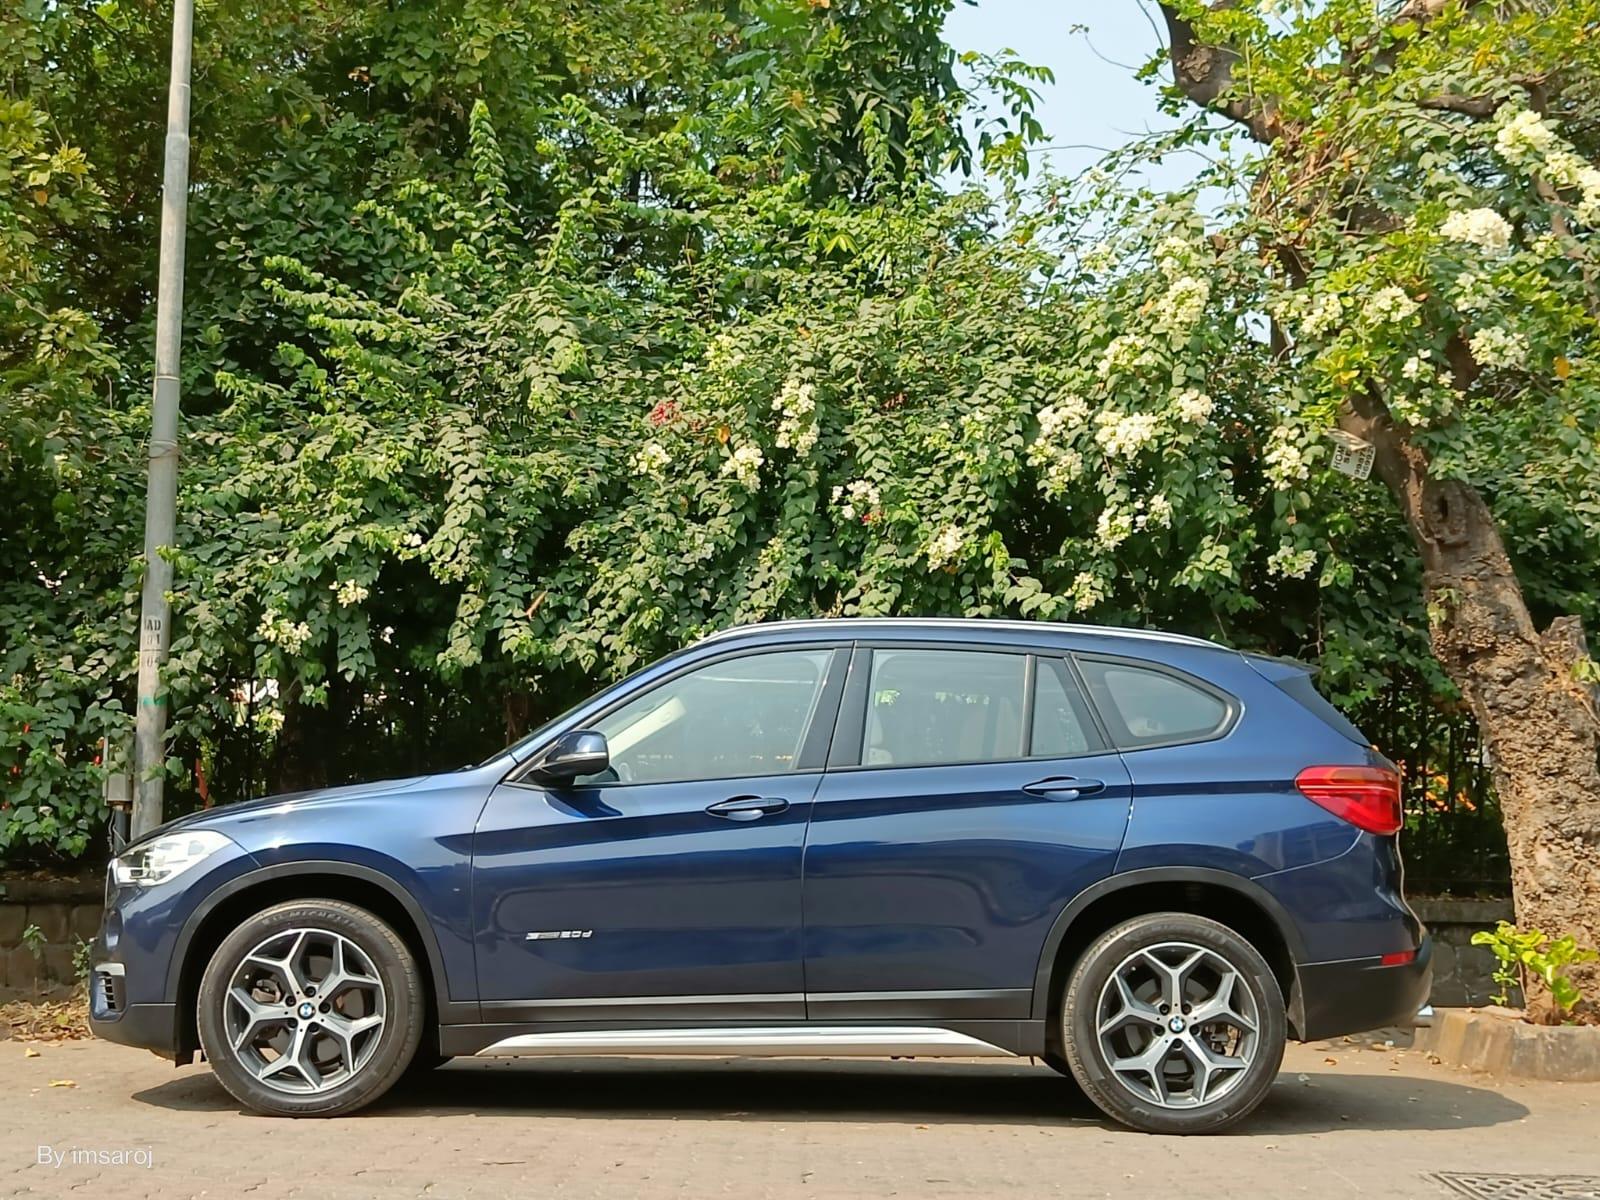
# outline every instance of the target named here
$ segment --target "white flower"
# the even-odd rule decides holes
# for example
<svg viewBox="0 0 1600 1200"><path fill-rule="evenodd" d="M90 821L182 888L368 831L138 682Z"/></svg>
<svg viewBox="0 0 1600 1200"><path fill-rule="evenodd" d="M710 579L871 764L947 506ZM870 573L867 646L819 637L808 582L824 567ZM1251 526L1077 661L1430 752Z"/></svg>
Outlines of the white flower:
<svg viewBox="0 0 1600 1200"><path fill-rule="evenodd" d="M1040 440L1051 440L1062 434L1072 435L1086 422L1088 415L1088 406L1080 397L1069 396L1039 411L1037 415L1040 429Z"/></svg>
<svg viewBox="0 0 1600 1200"><path fill-rule="evenodd" d="M1141 528L1145 525L1170 526L1173 515L1173 510L1170 500L1162 493L1157 493L1149 498L1145 506L1145 513L1140 519Z"/></svg>
<svg viewBox="0 0 1600 1200"><path fill-rule="evenodd" d="M1128 537L1134 530L1134 517L1130 511L1114 506L1108 506L1098 516L1096 530L1096 539L1103 549L1113 549Z"/></svg>
<svg viewBox="0 0 1600 1200"><path fill-rule="evenodd" d="M1097 576L1087 571L1080 571L1074 578L1068 590L1075 610L1084 611L1092 608L1107 596L1108 592L1105 582Z"/></svg>
<svg viewBox="0 0 1600 1200"><path fill-rule="evenodd" d="M1270 434L1264 458L1266 475L1276 486L1283 487L1297 480L1309 478L1309 468L1305 461L1303 452L1294 441L1294 431L1286 426L1279 426Z"/></svg>
<svg viewBox="0 0 1600 1200"><path fill-rule="evenodd" d="M1174 407L1180 419L1195 424L1203 424L1209 419L1214 409L1214 402L1210 396L1194 388L1188 388L1178 395L1174 402Z"/></svg>
<svg viewBox="0 0 1600 1200"><path fill-rule="evenodd" d="M1581 223L1590 226L1600 225L1600 168L1586 166L1579 173L1578 185L1582 190L1582 196L1576 208L1576 216Z"/></svg>
<svg viewBox="0 0 1600 1200"><path fill-rule="evenodd" d="M834 487L832 494L833 503L840 505L841 515L848 521L853 521L859 516L864 518L881 508L881 499L878 487L865 479L852 480L848 485Z"/></svg>
<svg viewBox="0 0 1600 1200"><path fill-rule="evenodd" d="M1564 189L1583 188L1585 173L1591 169L1583 158L1570 149L1564 146L1551 150L1545 157L1542 167L1543 174L1556 186Z"/></svg>
<svg viewBox="0 0 1600 1200"><path fill-rule="evenodd" d="M50 805L42 804L37 807L37 815L41 818L50 818L53 814L53 809Z"/></svg>
<svg viewBox="0 0 1600 1200"><path fill-rule="evenodd" d="M1525 335L1509 331L1499 327L1489 327L1475 332L1469 340L1470 351L1477 363L1487 369L1515 369L1525 366L1529 355L1529 342Z"/></svg>
<svg viewBox="0 0 1600 1200"><path fill-rule="evenodd" d="M1160 242L1155 251L1157 266L1168 278L1174 278L1188 266L1194 249L1187 240L1175 235L1170 235Z"/></svg>
<svg viewBox="0 0 1600 1200"><path fill-rule="evenodd" d="M1335 293L1325 293L1314 298L1309 305L1301 322L1301 331L1305 336L1315 338L1323 336L1335 330L1343 320L1344 308L1341 297Z"/></svg>
<svg viewBox="0 0 1600 1200"><path fill-rule="evenodd" d="M1491 279L1470 270L1461 272L1454 281L1452 299L1456 308L1462 312L1469 313L1480 312L1493 306L1499 297L1499 291Z"/></svg>
<svg viewBox="0 0 1600 1200"><path fill-rule="evenodd" d="M775 439L778 448L791 448L802 454L808 453L814 446L818 437L815 413L814 387L810 382L790 376L772 403L773 411L781 415Z"/></svg>
<svg viewBox="0 0 1600 1200"><path fill-rule="evenodd" d="M1397 286L1388 286L1374 293L1363 306L1363 316L1368 323L1374 326L1402 321L1413 315L1420 305Z"/></svg>
<svg viewBox="0 0 1600 1200"><path fill-rule="evenodd" d="M723 463L720 473L725 476L731 476L748 491L755 491L759 486L759 473L764 461L764 456L760 448L752 443L738 447Z"/></svg>
<svg viewBox="0 0 1600 1200"><path fill-rule="evenodd" d="M1510 224L1495 210L1487 207L1451 213L1442 224L1439 231L1446 238L1474 245L1491 254L1497 255L1505 253L1509 248L1512 231Z"/></svg>
<svg viewBox="0 0 1600 1200"><path fill-rule="evenodd" d="M960 526L952 524L947 526L929 541L925 553L931 567L938 569L955 563L964 556L966 548L966 537Z"/></svg>
<svg viewBox="0 0 1600 1200"><path fill-rule="evenodd" d="M1184 276L1174 280L1165 294L1154 306L1152 313L1158 327L1174 332L1187 332L1204 314L1210 295L1210 284L1202 277Z"/></svg>
<svg viewBox="0 0 1600 1200"><path fill-rule="evenodd" d="M305 622L291 623L280 614L268 613L263 615L258 627L258 633L264 641L278 646L290 655L297 655L312 636L309 626Z"/></svg>
<svg viewBox="0 0 1600 1200"><path fill-rule="evenodd" d="M1417 381L1431 374L1434 370L1433 365L1429 360L1429 351L1425 349L1409 358L1403 366L1401 371L1402 377L1409 381Z"/></svg>
<svg viewBox="0 0 1600 1200"><path fill-rule="evenodd" d="M366 586L354 580L346 580L330 585L335 592L337 602L340 606L347 607L361 603L367 599L370 593Z"/></svg>
<svg viewBox="0 0 1600 1200"><path fill-rule="evenodd" d="M1070 485L1082 475L1084 464L1083 455L1076 450L1037 442L1029 450L1028 457L1030 464L1040 468L1040 490L1049 497L1058 498L1065 495Z"/></svg>
<svg viewBox="0 0 1600 1200"><path fill-rule="evenodd" d="M1116 457L1132 457L1153 440L1157 430L1157 418L1154 414L1141 412L1125 414L1105 412L1096 417L1095 439L1107 454Z"/></svg>
<svg viewBox="0 0 1600 1200"><path fill-rule="evenodd" d="M1291 578L1304 578L1316 563L1316 552L1310 549L1296 550L1290 543L1284 543L1268 558L1267 567L1269 573Z"/></svg>
<svg viewBox="0 0 1600 1200"><path fill-rule="evenodd" d="M633 459L633 466L638 473L652 476L660 475L671 462L671 455L659 442L651 441L640 448Z"/></svg>
<svg viewBox="0 0 1600 1200"><path fill-rule="evenodd" d="M1536 113L1527 109L1515 109L1508 107L1501 110L1496 121L1498 127L1495 142L1496 151L1508 161L1520 165L1538 165L1557 143L1558 139L1553 129Z"/></svg>
<svg viewBox="0 0 1600 1200"><path fill-rule="evenodd" d="M1135 335L1125 334L1114 338L1108 345L1097 367L1097 373L1104 378L1135 369L1153 361L1153 356L1149 346Z"/></svg>

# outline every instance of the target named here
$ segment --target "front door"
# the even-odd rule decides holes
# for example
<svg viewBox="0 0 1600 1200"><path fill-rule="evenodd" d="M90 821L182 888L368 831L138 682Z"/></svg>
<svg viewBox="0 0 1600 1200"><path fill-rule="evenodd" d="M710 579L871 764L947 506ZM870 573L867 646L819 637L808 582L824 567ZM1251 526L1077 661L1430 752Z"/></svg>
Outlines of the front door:
<svg viewBox="0 0 1600 1200"><path fill-rule="evenodd" d="M1131 789L1121 758L1107 748L1064 659L1017 652L882 645L857 651L843 703L832 763L814 803L804 865L807 998L811 1019L1018 1019L1030 1016L1031 991L1047 932L1070 898L1112 871L1128 819Z"/></svg>
<svg viewBox="0 0 1600 1200"><path fill-rule="evenodd" d="M691 1020L740 1016L796 1019L803 1016L800 875L805 831L849 652L815 646L738 654L693 666L622 700L588 725L606 735L613 765L605 773L558 788L508 782L492 792L474 836L473 900L479 987L484 1021Z"/></svg>

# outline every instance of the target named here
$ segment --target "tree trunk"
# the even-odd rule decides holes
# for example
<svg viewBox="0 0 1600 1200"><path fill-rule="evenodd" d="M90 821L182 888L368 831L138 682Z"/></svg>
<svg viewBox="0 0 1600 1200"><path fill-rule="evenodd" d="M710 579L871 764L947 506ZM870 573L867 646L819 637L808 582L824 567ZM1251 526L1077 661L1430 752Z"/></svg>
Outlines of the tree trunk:
<svg viewBox="0 0 1600 1200"><path fill-rule="evenodd" d="M1464 484L1431 478L1425 458L1376 406L1356 403L1342 416L1342 427L1376 444L1376 467L1396 497L1421 554L1433 652L1471 706L1488 752L1508 841L1514 904L1519 925L1541 929L1553 938L1572 933L1585 946L1600 945L1600 719L1592 689L1575 675L1575 667L1588 656L1581 624L1576 617L1560 617L1541 635L1535 628L1491 511L1477 491ZM1570 971L1591 1006L1600 1004L1600 965L1590 964Z"/></svg>

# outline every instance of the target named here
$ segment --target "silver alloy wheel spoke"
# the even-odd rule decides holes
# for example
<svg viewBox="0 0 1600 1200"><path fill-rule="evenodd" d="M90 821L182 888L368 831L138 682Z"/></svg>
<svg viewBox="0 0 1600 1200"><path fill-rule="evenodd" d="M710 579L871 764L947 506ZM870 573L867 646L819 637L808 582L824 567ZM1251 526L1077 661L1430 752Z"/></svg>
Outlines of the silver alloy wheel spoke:
<svg viewBox="0 0 1600 1200"><path fill-rule="evenodd" d="M1194 1108L1219 1100L1234 1089L1255 1060L1259 1039L1260 1016L1255 998L1239 970L1216 950L1176 940L1142 948L1127 956L1114 970L1101 991L1096 1012L1096 1028L1104 1060L1119 1084L1146 1102L1165 1108Z"/></svg>
<svg viewBox="0 0 1600 1200"><path fill-rule="evenodd" d="M293 929L270 935L244 956L223 999L223 1023L229 1044L239 1063L263 1084L275 1090L295 1094L318 1093L346 1082L371 1059L382 1039L387 1013L386 990L370 957L348 938L327 929Z"/></svg>

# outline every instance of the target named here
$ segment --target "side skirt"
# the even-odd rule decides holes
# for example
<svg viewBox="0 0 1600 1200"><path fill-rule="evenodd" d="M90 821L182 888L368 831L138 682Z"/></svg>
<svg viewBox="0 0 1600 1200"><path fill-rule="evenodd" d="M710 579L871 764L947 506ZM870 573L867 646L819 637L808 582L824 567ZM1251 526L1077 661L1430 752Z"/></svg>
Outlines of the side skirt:
<svg viewBox="0 0 1600 1200"><path fill-rule="evenodd" d="M531 1057L622 1055L650 1056L669 1055L731 1057L1008 1057L1041 1053L1044 1041L1042 1023L1027 1021L979 1021L955 1023L948 1027L910 1024L812 1023L783 1025L751 1022L712 1026L682 1022L644 1023L576 1028L570 1023L442 1026L439 1031L441 1053L452 1056Z"/></svg>

